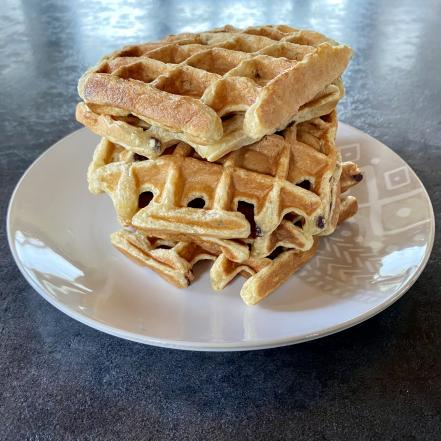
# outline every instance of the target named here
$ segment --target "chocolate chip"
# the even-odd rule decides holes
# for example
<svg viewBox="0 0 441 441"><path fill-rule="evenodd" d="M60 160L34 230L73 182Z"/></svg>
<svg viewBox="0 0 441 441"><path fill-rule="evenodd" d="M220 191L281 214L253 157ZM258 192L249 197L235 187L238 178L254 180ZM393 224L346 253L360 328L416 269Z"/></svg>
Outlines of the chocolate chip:
<svg viewBox="0 0 441 441"><path fill-rule="evenodd" d="M148 158L144 156L137 154L139 153L134 153L134 154L133 158L135 162L140 161L148 160Z"/></svg>
<svg viewBox="0 0 441 441"><path fill-rule="evenodd" d="M362 181L363 177L363 176L360 172L359 174L353 175L352 178L357 182L358 182Z"/></svg>
<svg viewBox="0 0 441 441"><path fill-rule="evenodd" d="M320 215L320 216L317 217L316 224L318 228L323 229L325 226L325 221L324 217Z"/></svg>
<svg viewBox="0 0 441 441"><path fill-rule="evenodd" d="M255 228L255 233L256 237L262 237L263 235L262 231L260 227L256 225Z"/></svg>
<svg viewBox="0 0 441 441"><path fill-rule="evenodd" d="M159 153L161 149L161 142L157 139L153 137L149 139L149 145L153 152Z"/></svg>

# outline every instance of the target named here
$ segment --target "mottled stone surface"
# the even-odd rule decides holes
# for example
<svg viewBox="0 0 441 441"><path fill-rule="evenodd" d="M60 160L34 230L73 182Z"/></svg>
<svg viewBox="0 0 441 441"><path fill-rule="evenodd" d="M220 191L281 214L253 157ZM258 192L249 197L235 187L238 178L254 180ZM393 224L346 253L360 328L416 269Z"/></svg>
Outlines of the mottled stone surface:
<svg viewBox="0 0 441 441"><path fill-rule="evenodd" d="M3 221L0 228L0 440L196 440L268 440L285 439L308 440L441 440L441 294L440 242L437 238L430 263L412 289L396 304L369 321L344 332L314 342L279 349L242 353L199 353L160 349L124 341L95 331L63 315L38 296L23 279L9 254ZM441 28L441 4L440 0L402 1L358 0L242 2L238 1L161 1L141 2L94 1L2 0L0 8L0 207L3 220L12 190L21 174L43 150L78 127L73 118L77 79L84 69L105 53L127 43L157 38L167 33L198 30L229 23L239 26L284 22L302 27L312 27L352 46L356 55L346 76L347 96L341 106L340 119L373 135L397 151L413 167L427 187L437 214L441 209L441 44L438 36Z"/></svg>

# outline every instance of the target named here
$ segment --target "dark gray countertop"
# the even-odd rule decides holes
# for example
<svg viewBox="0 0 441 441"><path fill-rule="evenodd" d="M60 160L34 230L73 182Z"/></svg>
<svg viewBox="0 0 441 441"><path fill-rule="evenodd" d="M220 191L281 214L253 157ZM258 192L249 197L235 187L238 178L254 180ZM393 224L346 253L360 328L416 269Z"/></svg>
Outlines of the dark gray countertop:
<svg viewBox="0 0 441 441"><path fill-rule="evenodd" d="M223 439L370 440L441 440L441 253L438 233L430 263L412 289L398 302L374 318L345 332L301 345L256 352L234 353L197 353L155 348L113 338L72 320L48 304L23 279L13 261L6 242L5 221L1 221L0 240L0 440L56 440ZM321 2L160 1L138 2L96 1L2 0L0 14L0 205L3 220L10 196L19 177L41 152L79 126L73 119L77 79L84 69L104 54L126 43L157 38L167 33L198 30L228 23L239 26L264 23L287 23L301 27L312 27L354 47L356 55L346 75L347 95L340 108L340 118L388 144L412 166L428 189L437 215L441 209L441 48L439 36L441 25L441 1L330 0Z"/></svg>

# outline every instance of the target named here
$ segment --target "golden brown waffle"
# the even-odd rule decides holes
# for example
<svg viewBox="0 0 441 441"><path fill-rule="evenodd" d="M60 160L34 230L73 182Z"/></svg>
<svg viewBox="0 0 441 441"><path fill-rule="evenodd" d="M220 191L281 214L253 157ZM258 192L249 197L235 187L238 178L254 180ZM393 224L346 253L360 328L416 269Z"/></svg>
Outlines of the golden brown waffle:
<svg viewBox="0 0 441 441"><path fill-rule="evenodd" d="M156 238L150 238L136 231L122 230L111 234L111 243L120 251L139 265L146 266L153 270L170 283L179 288L183 288L187 287L194 277L192 270L195 263L201 260L214 260L219 253L214 254L202 248L194 243L175 242L167 241Z"/></svg>
<svg viewBox="0 0 441 441"><path fill-rule="evenodd" d="M342 163L342 171L340 179L341 194L345 192L350 188L362 181L363 177L362 173L357 164L349 161Z"/></svg>
<svg viewBox="0 0 441 441"><path fill-rule="evenodd" d="M212 287L216 290L221 290L240 273L249 278L242 287L240 295L247 304L254 304L259 302L283 283L298 269L316 253L317 239L309 251L303 252L292 250L283 251L273 257L260 259L251 258L239 264L228 260L224 254L216 255L192 243L162 241L155 238L149 238L141 233L134 231L122 230L111 234L111 242L117 249L136 263L149 268L153 270L167 281L179 288L186 288L194 278L192 268L199 260L216 260L210 271Z"/></svg>
<svg viewBox="0 0 441 441"><path fill-rule="evenodd" d="M251 259L243 264L230 261L222 254L218 257L212 267L210 273L213 288L217 290L221 289L237 275L240 274L250 277L245 282L240 292L241 297L246 304L251 305L256 304L262 300L284 283L293 274L311 258L315 255L319 238L315 238L314 242L310 249L306 251L300 251L291 249L282 251L277 256L269 258Z"/></svg>
<svg viewBox="0 0 441 441"><path fill-rule="evenodd" d="M149 205L152 201L153 193L151 187L146 187L146 183L143 179L144 175L144 167L148 163L154 167L151 171L154 175L158 168L162 168L163 162L148 161L143 157L139 156L103 139L95 150L93 160L89 167L88 172L89 190L94 193L105 191L109 193L112 199L119 219L122 224L128 226L133 225L132 218L143 207ZM220 237L212 237L201 234L191 234L187 231L181 232L178 227L184 222L178 219L175 225L165 232L161 232L161 238L176 241L193 241L210 248L218 254L222 252L229 256L232 260L242 261L249 256L249 250L246 244ZM218 169L220 166L196 159L188 155L194 154L193 150L187 145L181 143L173 147L172 154L166 155L158 160L166 159L165 166L169 166L171 161L185 158L192 159L194 164L214 166ZM186 213L190 224L196 222L202 211L196 208L186 207ZM248 231L245 237L249 234L250 228L247 221L241 213L232 213ZM163 183L166 176L158 171L157 177ZM228 216L228 212L223 212L224 216ZM192 219L193 214L197 218ZM166 168L166 172L170 169Z"/></svg>
<svg viewBox="0 0 441 441"><path fill-rule="evenodd" d="M248 144L285 127L292 121L306 120L329 112L344 92L339 79L351 56L351 48L336 43L317 33L299 30L285 26L265 26L241 31L230 27L198 34L184 34L168 37L155 43L126 47L106 57L96 66L86 72L80 80L78 90L87 107L80 106L77 112L78 119L98 133L134 150L144 149L144 154L150 157L160 154L169 142L181 140L193 146L201 156L213 161L233 150Z"/></svg>
<svg viewBox="0 0 441 441"><path fill-rule="evenodd" d="M167 281L180 288L185 288L190 284L194 277L192 270L195 263L201 260L215 260L210 272L210 278L213 289L221 290L239 274L248 278L241 290L240 294L246 304L256 304L266 297L284 282L316 253L318 238L316 237L312 247L305 252L279 247L269 256L264 258L250 258L240 263L232 261L224 254L205 246L211 244L207 243L202 246L192 243L166 241L155 238L149 238L142 233L137 231L121 230L111 235L112 244L120 251L138 264L151 268ZM354 197L348 196L342 200L338 223L341 223L355 214L357 210L357 202Z"/></svg>
<svg viewBox="0 0 441 441"><path fill-rule="evenodd" d="M219 255L210 270L210 277L213 289L218 290L222 289L235 277L239 274L244 275L249 278L244 284L240 292L242 298L246 304L256 304L266 297L286 281L293 274L310 259L314 256L317 250L319 237L315 236L312 247L306 251L302 251L284 248L280 246L273 251L270 256L262 258L250 258L246 262L242 263L233 262L223 254ZM338 225L354 215L358 208L357 201L353 196L349 196L341 200L338 221Z"/></svg>
<svg viewBox="0 0 441 441"><path fill-rule="evenodd" d="M92 192L107 191L112 198L122 225L133 225L149 235L177 241L209 241L233 260L242 261L248 257L248 247L242 242L249 242L252 257L265 257L279 246L306 250L311 247L313 235L329 234L334 230L338 215L340 167L339 157L334 145L336 114L332 114L289 128L281 135L271 135L256 143L232 153L214 165L198 158L190 147L181 143L156 160L147 160L105 140L99 144L89 169L89 184ZM201 203L203 207L196 208L196 203ZM352 176L348 170L347 181Z"/></svg>
<svg viewBox="0 0 441 441"><path fill-rule="evenodd" d="M76 106L76 119L97 134L134 152L149 158L155 158L161 155L164 150L180 141L184 141L190 144L200 156L210 161L215 161L232 151L236 150L245 145L258 141L244 134L242 128L244 115L238 114L223 119L224 135L220 141L210 144L201 144L188 138L185 134L171 132L160 127L152 125L133 115L116 109L109 109L105 107L81 102ZM315 118L328 113L333 110L344 93L343 85L340 79L328 86L314 99L300 108L294 121L300 122ZM102 113L103 112L110 112L110 114Z"/></svg>

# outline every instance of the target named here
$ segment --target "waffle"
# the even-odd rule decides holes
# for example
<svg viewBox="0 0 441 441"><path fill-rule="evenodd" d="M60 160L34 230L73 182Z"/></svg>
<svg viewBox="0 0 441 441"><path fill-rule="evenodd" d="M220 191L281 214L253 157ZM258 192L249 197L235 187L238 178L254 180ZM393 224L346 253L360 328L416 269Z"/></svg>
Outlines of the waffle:
<svg viewBox="0 0 441 441"><path fill-rule="evenodd" d="M106 140L102 140L96 150L88 174L90 190L95 193L106 191L112 197L120 222L124 225L132 225L152 236L175 241L196 242L203 246L209 242L232 260L240 262L249 257L249 247L252 257L265 257L279 246L306 251L312 246L313 236L330 234L335 228L339 206L339 182L341 170L345 170L346 186L362 175L353 163L341 164L334 142L337 115L333 114L288 128L280 135L271 135L258 142L230 154L215 164L201 160L188 145L181 143L156 160L148 160Z"/></svg>
<svg viewBox="0 0 441 441"><path fill-rule="evenodd" d="M211 161L215 161L232 151L236 150L243 146L255 142L259 138L251 138L243 133L242 128L244 115L237 114L223 120L224 135L220 141L209 144L201 144L180 133L174 133L159 127L152 125L133 115L126 112L122 112L118 109L111 109L81 102L76 106L76 119L97 134L134 152L151 159L160 156L165 149L181 141L189 143L201 157ZM341 80L337 80L336 82L328 86L314 99L300 108L294 121L301 122L329 113L337 104L339 100L344 94L344 89ZM102 113L107 111L111 114Z"/></svg>
<svg viewBox="0 0 441 441"><path fill-rule="evenodd" d="M268 258L258 259L258 264L244 266L227 260L223 255L219 256L211 268L210 274L213 288L217 288L216 283L220 283L219 288L223 287L223 283L228 282L239 273L249 277L245 282L240 292L240 295L245 303L249 305L257 304L284 283L293 274L310 259L315 255L317 249L318 239L316 238L313 245L309 250L302 252L295 250L287 250L283 251L273 259Z"/></svg>
<svg viewBox="0 0 441 441"><path fill-rule="evenodd" d="M239 274L248 278L239 293L246 304L255 304L261 301L282 284L295 272L315 255L318 243L318 237L316 237L310 249L304 252L279 247L270 256L263 258L249 258L240 263L232 261L223 253L193 243L165 241L157 238L149 238L139 231L122 230L111 234L111 242L118 250L137 263L153 270L166 280L179 288L186 288L194 278L192 270L194 265L200 260L214 260L210 273L211 284L214 290L221 290ZM342 222L354 215L357 210L357 202L354 197L348 196L342 200L338 223Z"/></svg>
<svg viewBox="0 0 441 441"><path fill-rule="evenodd" d="M150 238L137 231L122 230L111 234L111 242L117 249L137 264L150 268L170 283L179 288L186 288L194 278L192 268L200 260L215 260L210 272L211 283L215 290L221 290L239 274L249 278L243 285L240 295L247 304L253 304L257 303L273 291L285 281L299 268L315 254L317 241L311 249L305 252L299 252L295 250L282 251L279 255L270 258L256 259L251 258L239 264L231 261L222 254L218 256L193 243L163 241L156 238Z"/></svg>
<svg viewBox="0 0 441 441"><path fill-rule="evenodd" d="M240 30L230 27L197 34L182 34L168 37L158 42L126 47L106 57L96 66L88 70L80 79L78 87L79 94L86 104L80 104L77 109L77 119L101 135L150 158L158 157L167 146L179 140L193 146L201 157L214 161L231 151L254 142L285 127L293 121L303 121L328 113L343 94L343 88L339 79L350 59L351 49L310 31L301 31L287 26L263 27Z"/></svg>
<svg viewBox="0 0 441 441"><path fill-rule="evenodd" d="M111 243L120 251L136 263L140 265L145 266L153 270L170 283L179 288L186 288L194 278L192 270L194 264L201 260L215 260L219 253L215 254L202 248L195 243L175 242L167 241L156 238L150 238L136 231L122 230L111 234Z"/></svg>
<svg viewBox="0 0 441 441"><path fill-rule="evenodd" d="M223 254L219 255L210 270L210 277L213 289L218 290L222 289L239 274L249 277L241 289L240 294L244 302L249 305L258 303L280 286L299 269L316 254L319 238L316 236L311 247L306 251L301 251L293 249L287 249L280 246L277 248L267 257L255 259L251 258L244 263L239 263L231 261ZM354 215L357 211L358 207L357 200L351 196L347 196L341 200L338 218L338 225Z"/></svg>

